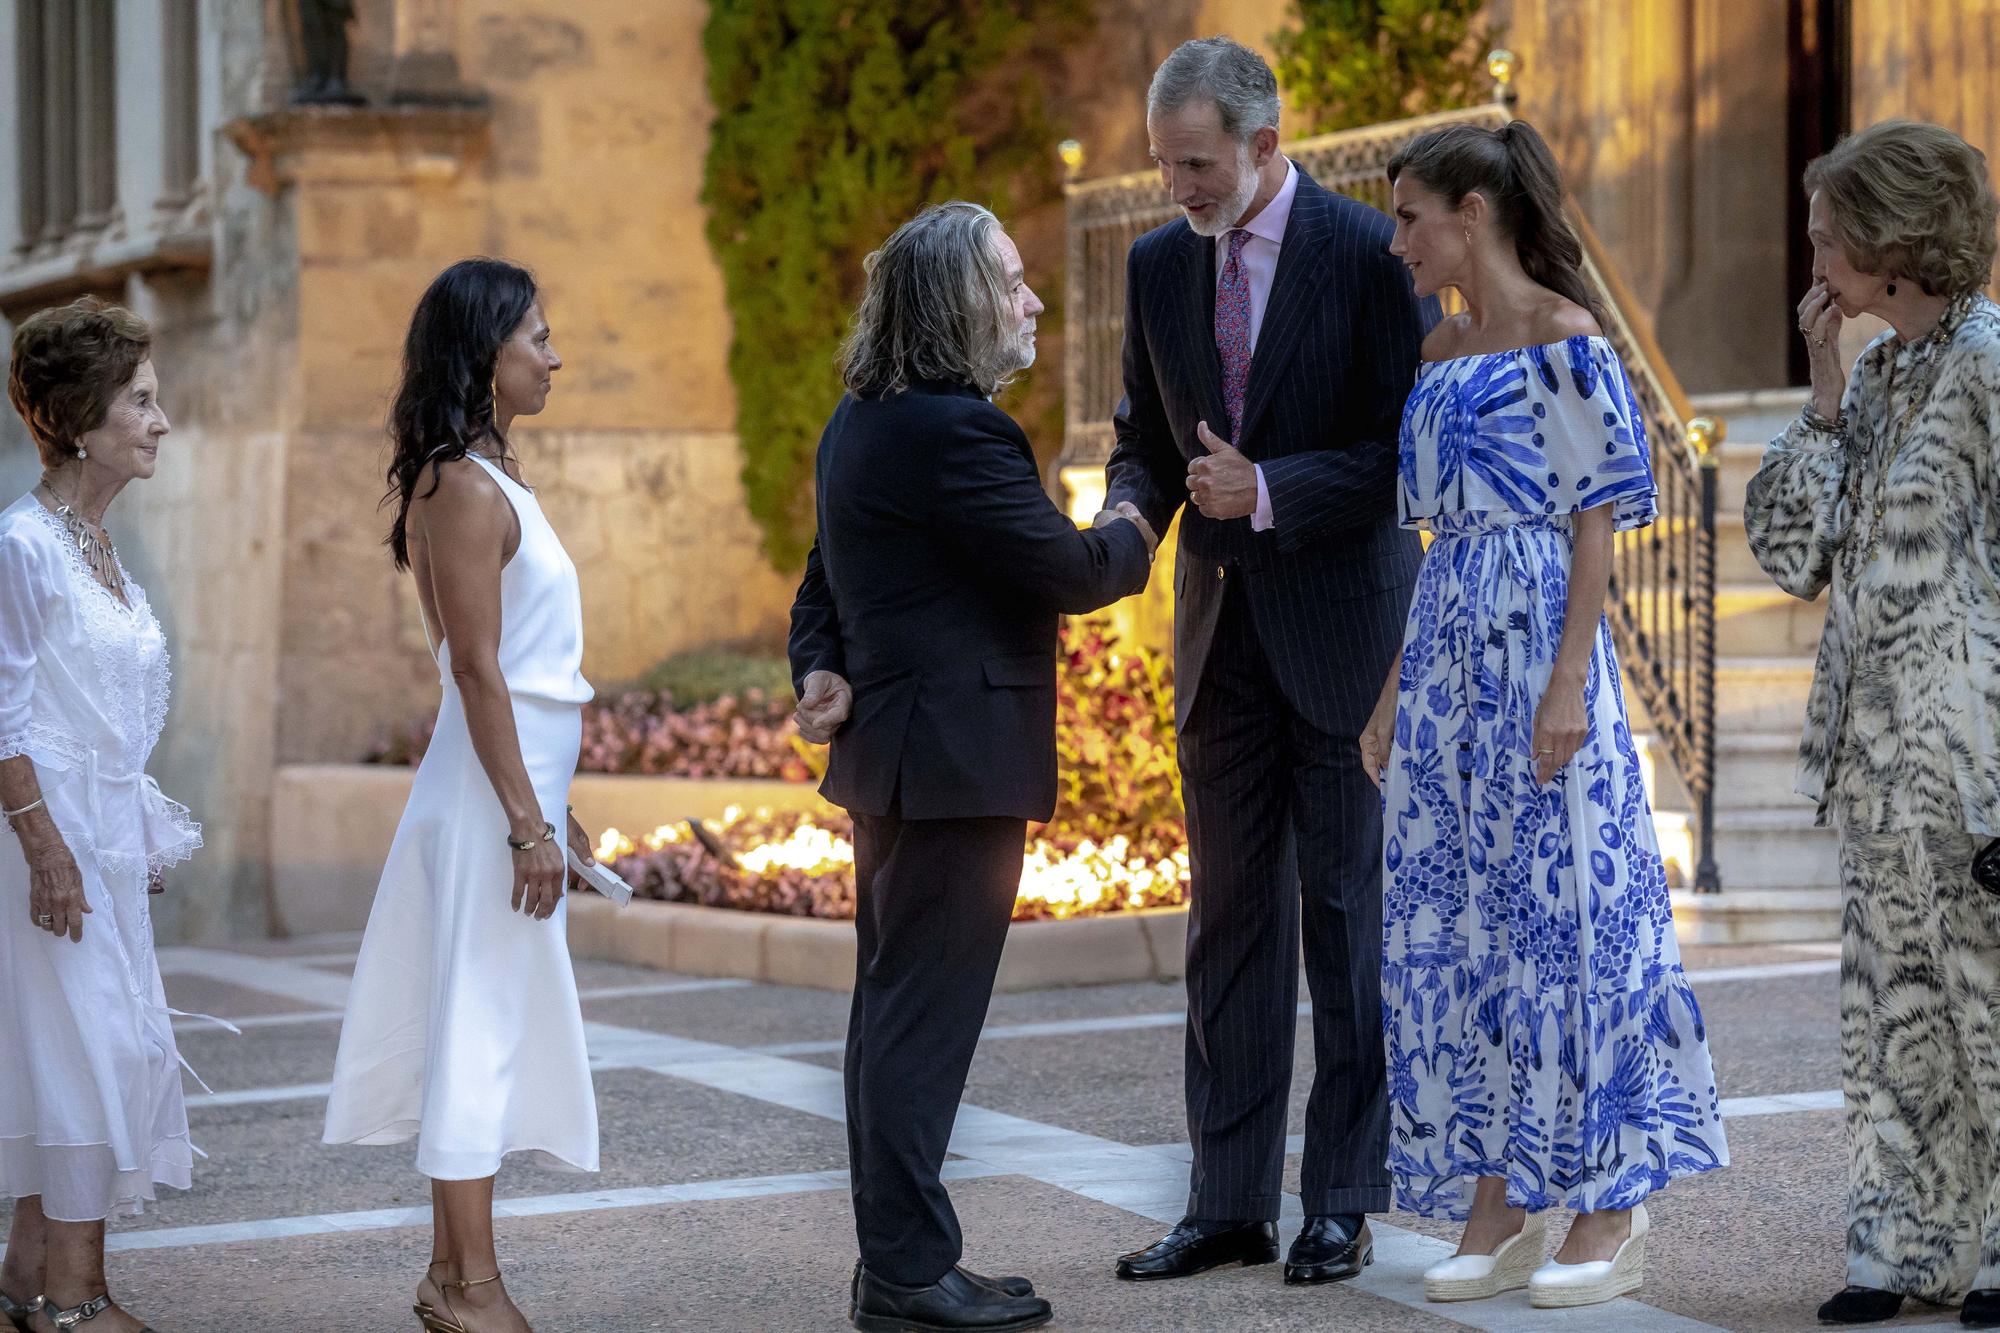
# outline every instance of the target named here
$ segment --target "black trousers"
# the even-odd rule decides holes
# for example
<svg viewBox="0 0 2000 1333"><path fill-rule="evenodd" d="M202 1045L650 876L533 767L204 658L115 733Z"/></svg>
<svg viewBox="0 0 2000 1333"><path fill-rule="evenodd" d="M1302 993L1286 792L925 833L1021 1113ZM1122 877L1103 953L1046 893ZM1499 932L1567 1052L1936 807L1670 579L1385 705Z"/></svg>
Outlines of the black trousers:
<svg viewBox="0 0 2000 1333"><path fill-rule="evenodd" d="M936 1282L959 1261L962 1245L960 1227L939 1175L980 1029L983 1025L1022 870L1026 823L1019 818L909 819L855 815L858 959L844 1068L852 1189L861 1259L870 1272L895 1284L919 1286Z"/></svg>
<svg viewBox="0 0 2000 1333"><path fill-rule="evenodd" d="M1191 846L1191 900L1187 956L1186 1099L1194 1159L1188 1215L1211 1220L1276 1220L1279 1216L1296 1028L1301 937L1313 1008L1314 1079L1307 1108L1301 1196L1307 1215L1379 1211L1388 1208L1387 1095L1380 986L1382 935L1381 797L1361 767L1357 735L1331 735L1300 715L1277 685L1242 593L1232 588L1224 600L1197 696L1178 744ZM1354 660L1327 669L1378 671L1372 696L1395 654L1398 609L1369 599L1327 611L1354 619Z"/></svg>

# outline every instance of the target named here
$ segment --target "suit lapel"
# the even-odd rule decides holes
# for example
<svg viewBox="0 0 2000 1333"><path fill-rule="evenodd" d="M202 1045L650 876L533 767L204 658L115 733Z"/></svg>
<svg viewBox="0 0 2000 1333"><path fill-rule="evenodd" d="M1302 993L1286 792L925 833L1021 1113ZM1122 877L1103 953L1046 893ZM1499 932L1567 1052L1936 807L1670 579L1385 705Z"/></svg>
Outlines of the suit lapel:
<svg viewBox="0 0 2000 1333"><path fill-rule="evenodd" d="M1239 440L1231 441L1239 447L1250 437L1322 299L1322 292L1329 270L1324 253L1332 232L1331 195L1301 171L1250 370Z"/></svg>
<svg viewBox="0 0 2000 1333"><path fill-rule="evenodd" d="M1221 366L1214 333L1216 293L1215 241L1195 234L1191 228L1184 231L1180 261L1183 268L1180 283L1182 314L1178 326L1189 331L1185 354L1194 372L1193 388L1203 418L1214 428L1228 419L1222 393ZM1199 450L1194 440L1184 442L1185 448Z"/></svg>

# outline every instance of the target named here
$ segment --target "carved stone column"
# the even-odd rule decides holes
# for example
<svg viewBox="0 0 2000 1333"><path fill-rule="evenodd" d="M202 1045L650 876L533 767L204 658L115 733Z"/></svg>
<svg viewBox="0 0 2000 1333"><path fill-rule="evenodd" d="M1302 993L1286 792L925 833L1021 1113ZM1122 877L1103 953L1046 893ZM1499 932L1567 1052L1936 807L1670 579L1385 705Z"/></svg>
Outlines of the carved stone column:
<svg viewBox="0 0 2000 1333"><path fill-rule="evenodd" d="M15 58L19 116L16 145L19 187L17 244L20 249L30 249L38 242L45 224L46 178L43 148L44 132L44 108L42 48L43 0L18 0Z"/></svg>
<svg viewBox="0 0 2000 1333"><path fill-rule="evenodd" d="M42 114L41 153L43 177L43 205L39 240L46 245L55 246L67 236L75 221L78 201L76 173L78 120L76 113L75 8L66 2L41 5Z"/></svg>
<svg viewBox="0 0 2000 1333"><path fill-rule="evenodd" d="M199 123L200 69L198 6L178 0L161 0L162 124L162 190L158 203L164 209L178 209L188 204L200 171Z"/></svg>
<svg viewBox="0 0 2000 1333"><path fill-rule="evenodd" d="M75 86L77 209L76 224L80 229L101 230L112 223L117 209L116 7L109 4L80 5L76 15Z"/></svg>

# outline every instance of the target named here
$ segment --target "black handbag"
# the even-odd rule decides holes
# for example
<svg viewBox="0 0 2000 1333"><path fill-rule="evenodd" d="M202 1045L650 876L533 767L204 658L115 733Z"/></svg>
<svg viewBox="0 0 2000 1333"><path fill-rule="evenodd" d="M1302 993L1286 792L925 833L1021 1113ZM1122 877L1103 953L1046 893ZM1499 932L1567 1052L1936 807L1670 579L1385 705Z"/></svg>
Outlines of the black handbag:
<svg viewBox="0 0 2000 1333"><path fill-rule="evenodd" d="M1975 857L1972 864L1972 875L1975 881L1988 892L2000 895L2000 838L1988 843Z"/></svg>

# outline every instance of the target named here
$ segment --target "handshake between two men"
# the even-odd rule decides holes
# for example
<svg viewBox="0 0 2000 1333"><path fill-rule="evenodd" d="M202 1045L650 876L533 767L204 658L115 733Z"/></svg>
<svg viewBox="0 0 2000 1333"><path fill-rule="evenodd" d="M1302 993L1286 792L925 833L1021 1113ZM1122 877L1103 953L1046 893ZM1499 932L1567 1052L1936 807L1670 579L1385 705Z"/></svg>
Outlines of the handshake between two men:
<svg viewBox="0 0 2000 1333"><path fill-rule="evenodd" d="M802 691L794 716L800 737L812 744L828 744L853 711L853 687L841 674L828 670L814 670L801 681ZM1092 525L1096 530L1121 521L1133 523L1143 537L1149 558L1157 549L1159 538L1138 508L1128 500L1097 514Z"/></svg>
<svg viewBox="0 0 2000 1333"><path fill-rule="evenodd" d="M1208 453L1190 462L1186 480L1190 501L1205 517L1221 520L1248 517L1256 510L1259 496L1256 468L1243 454L1211 431L1206 422L1198 423L1197 436ZM815 670L802 680L803 692L794 716L800 736L811 744L827 744L852 713L853 690L846 678L830 670ZM1157 551L1159 537L1141 511L1131 501L1122 501L1095 514L1091 527L1098 530L1123 520L1132 523L1144 537L1149 555Z"/></svg>

